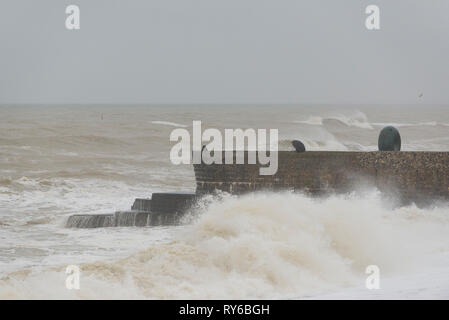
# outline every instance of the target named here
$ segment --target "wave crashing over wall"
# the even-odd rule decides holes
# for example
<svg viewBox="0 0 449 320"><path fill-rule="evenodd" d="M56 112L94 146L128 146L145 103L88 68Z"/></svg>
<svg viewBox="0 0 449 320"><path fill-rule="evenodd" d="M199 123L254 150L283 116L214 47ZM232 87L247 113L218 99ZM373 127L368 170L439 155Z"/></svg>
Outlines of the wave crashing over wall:
<svg viewBox="0 0 449 320"><path fill-rule="evenodd" d="M291 298L309 296L350 286L363 286L366 278L365 267L373 264L379 266L383 276L401 275L419 268L428 255L437 254L449 249L449 218L447 205L428 209L420 209L413 205L394 209L385 205L377 191L363 196L349 195L317 199L294 193L257 193L238 197L225 195L218 199L208 195L203 201L205 205L190 216L194 223L185 227L172 242L156 245L118 261L92 263L81 265L81 289L69 291L64 286L65 272L63 267L21 274L12 274L0 280L0 298L22 297L35 298L194 298Z"/></svg>

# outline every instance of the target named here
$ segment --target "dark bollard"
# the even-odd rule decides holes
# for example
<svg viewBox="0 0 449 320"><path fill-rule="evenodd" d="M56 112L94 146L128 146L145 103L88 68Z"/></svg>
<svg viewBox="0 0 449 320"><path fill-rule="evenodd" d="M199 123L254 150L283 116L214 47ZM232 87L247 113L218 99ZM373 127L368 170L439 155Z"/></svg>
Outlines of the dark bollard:
<svg viewBox="0 0 449 320"><path fill-rule="evenodd" d="M304 145L301 141L297 140L293 140L292 143L293 147L295 148L296 152L305 152L306 150Z"/></svg>
<svg viewBox="0 0 449 320"><path fill-rule="evenodd" d="M378 147L379 151L400 151L401 147L401 138L399 132L396 128L391 126L387 126L380 131L378 142Z"/></svg>

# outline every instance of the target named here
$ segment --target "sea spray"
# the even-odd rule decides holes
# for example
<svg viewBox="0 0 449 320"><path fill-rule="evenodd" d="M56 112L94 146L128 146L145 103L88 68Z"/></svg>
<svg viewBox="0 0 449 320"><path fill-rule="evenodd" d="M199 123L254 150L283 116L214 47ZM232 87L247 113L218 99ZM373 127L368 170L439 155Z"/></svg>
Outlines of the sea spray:
<svg viewBox="0 0 449 320"><path fill-rule="evenodd" d="M64 267L40 270L19 276L11 275L0 279L0 297L61 298L194 298L262 298L303 297L330 291L341 290L345 287L363 285L366 277L364 273L366 266L373 264L379 266L382 276L403 275L419 268L427 255L449 250L449 208L444 205L434 208L420 209L415 206L392 208L385 204L376 191L362 196L354 194L318 199L295 193L257 193L238 197L224 194L212 202L209 196L207 205L192 214L192 224L181 230L172 242L153 246L121 260L81 264L81 289L68 291L64 286Z"/></svg>

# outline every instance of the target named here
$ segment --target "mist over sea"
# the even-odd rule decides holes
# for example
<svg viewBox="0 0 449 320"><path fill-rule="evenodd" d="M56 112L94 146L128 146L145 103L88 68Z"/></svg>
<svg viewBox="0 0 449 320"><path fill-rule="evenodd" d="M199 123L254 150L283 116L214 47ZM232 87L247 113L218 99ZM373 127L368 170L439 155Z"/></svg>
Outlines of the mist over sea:
<svg viewBox="0 0 449 320"><path fill-rule="evenodd" d="M65 228L66 218L73 214L107 213L129 209L135 198L145 198L158 191L195 191L193 167L189 165L174 166L169 159L171 130L180 127L191 130L193 120L201 120L204 128L254 128L279 129L279 150L293 150L289 142L294 139L302 140L308 150L376 151L379 131L386 125L396 125L402 136L402 151L449 151L449 108L445 106L343 106L211 105L198 106L68 105L37 106L0 105L0 298L250 298L377 297L364 289L365 267L371 264L379 265L390 289L384 297L449 298L449 203L436 203L426 208L394 206L383 199L376 190L318 199L288 192L258 193L240 197L223 194L207 197L203 205L191 212L191 223L173 227L74 229ZM66 290L66 265L79 265L81 269L81 290Z"/></svg>

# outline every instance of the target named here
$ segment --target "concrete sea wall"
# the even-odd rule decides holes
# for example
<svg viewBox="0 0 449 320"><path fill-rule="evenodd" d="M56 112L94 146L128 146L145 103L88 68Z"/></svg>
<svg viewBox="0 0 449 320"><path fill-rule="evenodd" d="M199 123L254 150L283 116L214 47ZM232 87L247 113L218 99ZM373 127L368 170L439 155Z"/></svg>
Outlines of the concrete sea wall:
<svg viewBox="0 0 449 320"><path fill-rule="evenodd" d="M382 191L399 197L404 200L423 201L427 199L449 199L449 152L388 152L384 151L368 152L351 152L311 151L301 153L281 150L278 154L278 172L274 175L263 176L259 174L260 164L210 164L194 164L198 195L218 190L239 194L259 190L292 190L303 191L313 194L338 193L352 191L364 186L374 186Z"/></svg>
<svg viewBox="0 0 449 320"><path fill-rule="evenodd" d="M331 193L344 193L367 187L376 187L381 191L403 202L412 201L425 204L434 199L449 200L449 152L400 152L396 151L368 152L303 152L281 151L278 155L278 172L273 175L259 175L260 164L195 164L194 168L197 187L196 193L153 193L151 199L136 199L130 211L118 211L113 214L91 215L73 215L68 218L66 227L79 228L171 225L177 224L185 213L201 195L219 190L235 194L240 194L254 191L265 190L275 191L284 190L302 191L314 195L323 195ZM234 152L234 163L236 156Z"/></svg>

